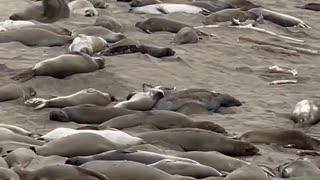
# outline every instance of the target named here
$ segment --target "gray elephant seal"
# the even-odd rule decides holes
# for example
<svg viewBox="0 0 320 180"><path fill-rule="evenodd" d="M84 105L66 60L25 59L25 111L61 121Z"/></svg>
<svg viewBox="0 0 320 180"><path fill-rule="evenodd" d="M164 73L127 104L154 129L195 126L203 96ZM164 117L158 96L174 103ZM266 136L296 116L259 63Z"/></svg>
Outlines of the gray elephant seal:
<svg viewBox="0 0 320 180"><path fill-rule="evenodd" d="M44 60L34 65L34 67L26 70L26 71L12 77L11 79L22 82L26 81L30 79L35 76L49 76L61 79L74 74L81 73L86 73L93 72L100 69L104 69L104 60L101 58L93 58L88 55L84 53L78 52L71 52L56 57Z"/></svg>
<svg viewBox="0 0 320 180"><path fill-rule="evenodd" d="M280 13L270 10L262 8L253 8L248 11L253 19L264 20L266 20L284 27L288 27L297 26L303 28L309 29L312 28L301 20L295 17L288 15Z"/></svg>
<svg viewBox="0 0 320 180"><path fill-rule="evenodd" d="M0 141L13 141L17 142L30 144L37 145L42 145L45 143L43 142L30 137L21 135L20 134L16 134L12 131L8 129L0 127L0 131L1 135L0 137Z"/></svg>
<svg viewBox="0 0 320 180"><path fill-rule="evenodd" d="M305 9L315 11L320 11L320 3L307 3L307 4L300 6L294 6L298 8Z"/></svg>
<svg viewBox="0 0 320 180"><path fill-rule="evenodd" d="M206 165L188 163L176 160L166 159L164 159L149 165L150 166L161 170L169 174L173 175L177 175L193 177L199 179L200 179L213 176L216 177L221 177L224 175L212 167L204 166Z"/></svg>
<svg viewBox="0 0 320 180"><path fill-rule="evenodd" d="M86 105L77 105L79 106L66 107L60 110L55 110L50 112L49 117L50 120L62 122L75 122L79 124L100 124L111 119L116 117L125 115L135 113L135 111L133 111L121 108L107 107L100 106Z"/></svg>
<svg viewBox="0 0 320 180"><path fill-rule="evenodd" d="M310 100L302 100L296 104L291 114L290 115L290 119L295 122L297 127L305 127L310 126L316 124L320 121L320 115L319 102Z"/></svg>
<svg viewBox="0 0 320 180"><path fill-rule="evenodd" d="M199 37L196 31L192 28L188 27L185 27L178 31L178 32L175 36L173 41L172 42L176 44L184 44L195 43L199 42Z"/></svg>
<svg viewBox="0 0 320 180"><path fill-rule="evenodd" d="M116 20L115 18L109 16L103 15L105 16L99 16L96 20L94 24L94 26L100 26L110 30L117 33L120 33L124 31L124 29L121 23Z"/></svg>
<svg viewBox="0 0 320 180"><path fill-rule="evenodd" d="M21 167L25 167L29 165L32 160L36 158L38 156L32 150L25 148L18 148L14 150L7 155L5 156L5 160L9 167L14 167L18 166Z"/></svg>
<svg viewBox="0 0 320 180"><path fill-rule="evenodd" d="M244 142L231 139L224 136L218 133L213 132L205 130L194 128L175 128L177 129L172 129L143 133L137 137L141 138L147 143L151 143L155 141L162 141L166 143L180 146L184 151L217 151L222 153L226 155L235 156L249 156L258 153L259 149L249 143Z"/></svg>
<svg viewBox="0 0 320 180"><path fill-rule="evenodd" d="M319 150L320 148L320 141L298 130L291 130L285 129L276 128L272 129L265 129L255 130L247 132L240 136L240 140L247 142L254 143L272 144L276 144L280 146L289 147L300 149L313 150Z"/></svg>
<svg viewBox="0 0 320 180"><path fill-rule="evenodd" d="M206 17L203 23L204 24L206 25L215 24L219 22L228 22L232 20L233 19L239 19L240 22L244 22L245 21L250 17L248 13L239 9L223 9L225 10L218 11L213 13Z"/></svg>
<svg viewBox="0 0 320 180"><path fill-rule="evenodd" d="M30 99L26 101L25 102L26 105L31 105L36 107L33 109L41 109L47 107L53 107L62 108L70 106L75 106L83 104L90 104L100 106L105 106L114 101L115 99L113 96L107 93L104 93L98 90L92 88L88 88L77 92L73 94L65 96L60 96L49 99L36 98Z"/></svg>
<svg viewBox="0 0 320 180"><path fill-rule="evenodd" d="M130 150L126 149L127 150L114 150L97 154L90 156L74 157L67 159L65 163L68 164L80 166L81 165L91 161L101 160L106 161L131 161L138 162L144 164L152 164L164 159L176 160L178 161L187 163L192 164L200 164L195 161L185 158L178 157L151 152Z"/></svg>
<svg viewBox="0 0 320 180"><path fill-rule="evenodd" d="M57 139L51 141L41 146L37 147L30 147L36 154L44 156L58 155L64 157L86 156L96 154L115 149L122 148L119 144L116 144L99 135L91 133L79 133L67 136Z"/></svg>
<svg viewBox="0 0 320 180"><path fill-rule="evenodd" d="M48 180L61 179L73 179L82 180L80 179L87 180L110 180L109 178L97 172L89 170L84 168L68 165L61 164L57 164L55 165L47 165L38 169L34 170L27 170L23 168L19 168L17 167L12 169L24 180L46 179Z"/></svg>
<svg viewBox="0 0 320 180"><path fill-rule="evenodd" d="M61 46L72 42L73 38L74 37L59 35L54 33L50 31L44 29L30 28L22 28L20 29L13 30L2 32L0 35L0 43L5 43L12 42L16 41L28 46L49 46L47 47L56 46Z"/></svg>
<svg viewBox="0 0 320 180"><path fill-rule="evenodd" d="M278 169L280 173L280 177L285 178L298 177L303 177L307 179L312 176L318 177L320 175L320 171L317 166L313 164L310 162L303 160L297 160L283 164L276 168Z"/></svg>
<svg viewBox="0 0 320 180"><path fill-rule="evenodd" d="M66 36L71 36L71 31L66 28L61 27L56 25L48 24L36 24L34 25L25 26L22 28L29 28L38 29L42 29L50 31L59 35Z"/></svg>
<svg viewBox="0 0 320 180"><path fill-rule="evenodd" d="M91 3L87 0L77 0L73 1L68 3L68 4L71 14L76 14L89 17L98 16L98 12L95 8L92 3Z"/></svg>
<svg viewBox="0 0 320 180"><path fill-rule="evenodd" d="M20 180L20 178L18 174L13 171L13 170L1 167L0 168L0 179L7 180Z"/></svg>
<svg viewBox="0 0 320 180"><path fill-rule="evenodd" d="M22 12L17 13L13 14L9 17L9 19L14 20L34 20L45 23L51 23L59 20L64 18L68 18L70 14L70 10L65 0L42 0L42 5L33 6L26 9Z"/></svg>
<svg viewBox="0 0 320 180"><path fill-rule="evenodd" d="M25 100L26 100L36 95L37 94L35 90L30 86L26 86L18 84L8 84L1 87L0 88L0 102L6 101L13 100L17 99L22 98Z"/></svg>
<svg viewBox="0 0 320 180"><path fill-rule="evenodd" d="M108 45L107 41L100 37L91 36L87 36L82 34L79 34L73 41L71 45L69 47L69 52L73 52L73 51L86 53L86 54L91 55L95 54L93 53L99 52L106 48Z"/></svg>
<svg viewBox="0 0 320 180"><path fill-rule="evenodd" d="M225 179L226 180L263 180L270 180L269 176L265 173L263 169L257 166L252 164L253 165L247 165L235 170L228 175L227 176Z"/></svg>
<svg viewBox="0 0 320 180"><path fill-rule="evenodd" d="M100 37L107 41L107 42L114 43L119 41L125 38L125 37L126 36L121 33L116 33L110 30L100 26L93 26L91 27L79 28L75 29L72 33L72 36L78 36L79 34L83 34L89 36L93 36Z"/></svg>

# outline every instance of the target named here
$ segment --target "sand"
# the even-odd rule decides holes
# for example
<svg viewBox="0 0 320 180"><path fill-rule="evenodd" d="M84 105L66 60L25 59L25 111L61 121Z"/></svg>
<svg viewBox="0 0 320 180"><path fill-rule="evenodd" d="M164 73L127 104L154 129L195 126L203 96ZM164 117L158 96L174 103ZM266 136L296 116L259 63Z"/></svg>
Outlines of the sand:
<svg viewBox="0 0 320 180"><path fill-rule="evenodd" d="M122 55L106 57L106 68L92 73L84 74L78 74L62 79L57 79L50 77L36 77L24 83L33 86L38 92L39 96L62 95L67 95L89 87L108 92L120 98L124 98L130 91L141 90L141 83L149 83L155 85L175 86L179 89L195 87L205 88L220 92L227 93L242 101L245 105L232 109L232 114L194 115L193 118L199 120L211 120L224 127L229 132L238 135L253 129L272 127L293 128L293 122L282 116L283 113L290 113L294 105L302 99L319 99L320 76L318 68L320 67L320 57L315 55L308 55L299 53L299 56L293 56L268 52L251 48L252 43L237 41L240 36L263 40L280 44L292 45L292 41L283 40L266 34L248 30L243 30L225 27L217 28L206 28L202 31L215 34L220 38L205 38L196 44L174 45L170 43L175 34L163 32L148 34L133 26L137 22L153 16L126 13L130 6L126 3L112 2L107 10L98 10L100 14L111 15L125 26L124 34L133 39L147 44L173 48L182 60L169 62L141 54ZM283 28L270 23L259 26L283 35L297 38L306 41L295 45L320 51L319 34L320 30L319 17L319 12L299 9L293 6L313 1L294 0L290 1L282 0L258 1L253 1L273 10L295 16L301 19L311 26L310 31L297 28L289 28L297 33L286 33ZM1 123L7 123L20 126L32 131L43 133L47 132L57 127L79 127L80 125L73 123L64 123L49 121L48 115L50 108L34 111L29 107L24 106L22 100L17 100L0 103L0 109ZM16 42L0 44L0 64L4 64L11 68L15 69L32 67L36 63L42 60L60 55L66 52L68 46L58 47L28 47ZM295 85L277 85L273 86L259 76L260 70L273 65L280 65L297 69L300 82ZM281 152L269 146L263 145L256 145L260 148L262 156L244 157L242 159L259 164L275 166L297 157L292 151L286 152ZM5 20L12 14L34 4L31 0L0 0L0 21ZM88 26L94 23L95 18L75 16L55 23L71 29ZM203 16L178 13L163 16L197 26L202 25ZM0 86L12 82L7 78L10 74L4 66L0 66L1 73ZM319 133L320 125L318 124L305 131L315 137L320 137Z"/></svg>

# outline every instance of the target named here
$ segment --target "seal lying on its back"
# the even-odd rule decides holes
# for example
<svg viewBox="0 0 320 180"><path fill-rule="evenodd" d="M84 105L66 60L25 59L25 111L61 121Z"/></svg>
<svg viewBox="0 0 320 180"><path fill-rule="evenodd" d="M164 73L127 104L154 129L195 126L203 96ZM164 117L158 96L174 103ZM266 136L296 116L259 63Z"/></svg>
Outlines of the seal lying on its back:
<svg viewBox="0 0 320 180"><path fill-rule="evenodd" d="M95 71L104 68L104 60L101 58L93 58L88 55L84 53L78 52L71 52L56 57L44 60L34 65L34 67L27 70L26 71L12 77L11 79L22 82L26 81L30 79L35 76L50 76L55 78L59 78L61 79L74 74L81 73L87 73Z"/></svg>
<svg viewBox="0 0 320 180"><path fill-rule="evenodd" d="M41 22L47 23L51 23L59 20L63 18L68 18L70 14L70 10L65 0L42 0L42 5L33 6L28 8L22 12L18 13L16 13L10 16L9 19L14 20L35 20Z"/></svg>
<svg viewBox="0 0 320 180"><path fill-rule="evenodd" d="M68 5L72 14L77 14L90 17L94 16L98 16L98 12L92 4L87 0L74 0L76 1L69 2Z"/></svg>
<svg viewBox="0 0 320 180"><path fill-rule="evenodd" d="M20 28L22 29L17 29L4 32L0 33L0 43L6 43L15 41L19 42L28 46L49 46L47 47L54 46L61 46L72 42L73 38L69 36L59 35L50 31L44 29L30 28Z"/></svg>
<svg viewBox="0 0 320 180"><path fill-rule="evenodd" d="M235 140L228 138L220 134L211 131L203 130L195 128L175 128L177 129L172 129L157 131L155 131L144 133L138 136L148 143L151 143L155 141L162 141L166 143L180 146L183 150L188 151L217 151L222 153L226 155L235 156L247 156L254 155L260 151L256 147L249 143Z"/></svg>
<svg viewBox="0 0 320 180"><path fill-rule="evenodd" d="M37 94L35 90L30 86L26 86L17 84L8 84L1 87L0 88L0 102L6 101L13 100L17 99L22 98L25 100L26 100L36 95Z"/></svg>
<svg viewBox="0 0 320 180"><path fill-rule="evenodd" d="M77 51L78 52L82 52L87 54L92 55L97 52L99 52L106 48L108 44L106 43L108 42L103 39L104 38L92 36L88 36L81 34L79 34L78 37L75 38L72 43L69 47L69 52Z"/></svg>
<svg viewBox="0 0 320 180"><path fill-rule="evenodd" d="M320 3L308 3L302 6L294 6L298 8L311 10L316 11L320 11Z"/></svg>
<svg viewBox="0 0 320 180"><path fill-rule="evenodd" d="M81 124L99 124L109 120L110 119L120 116L135 113L135 111L133 111L126 109L110 107L97 106L89 105L85 104L87 105L81 105L69 107L66 107L60 110L55 110L50 112L49 117L50 120L62 122L75 122Z"/></svg>
<svg viewBox="0 0 320 180"><path fill-rule="evenodd" d="M83 34L89 36L93 36L100 37L107 41L107 42L114 43L119 41L125 38L126 36L121 33L116 33L110 30L100 26L94 26L92 27L79 28L75 29L72 33L72 36L78 36L79 34Z"/></svg>
<svg viewBox="0 0 320 180"><path fill-rule="evenodd" d="M303 28L310 29L311 27L309 26L301 20L295 17L288 15L280 13L270 10L262 8L253 8L248 11L253 19L264 20L266 20L284 27L288 27L297 26Z"/></svg>
<svg viewBox="0 0 320 180"><path fill-rule="evenodd" d="M114 101L115 99L113 96L107 93L104 93L100 91L93 88L89 88L77 92L73 94L65 96L61 96L50 98L52 99L33 98L26 101L25 102L26 105L31 105L36 107L33 109L41 109L47 107L54 107L61 108L69 106L75 106L83 104L89 104L101 106L105 106Z"/></svg>
<svg viewBox="0 0 320 180"><path fill-rule="evenodd" d="M315 101L309 100L303 100L301 101L295 105L294 109L291 114L290 117L290 119L297 123L296 127L304 127L313 125L319 122L320 120L320 114L319 103Z"/></svg>

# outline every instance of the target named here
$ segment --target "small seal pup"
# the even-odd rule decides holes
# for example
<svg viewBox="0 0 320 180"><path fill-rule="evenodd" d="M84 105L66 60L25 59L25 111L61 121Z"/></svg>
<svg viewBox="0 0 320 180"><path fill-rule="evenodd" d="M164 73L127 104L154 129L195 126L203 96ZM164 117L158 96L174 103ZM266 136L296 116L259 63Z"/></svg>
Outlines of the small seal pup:
<svg viewBox="0 0 320 180"><path fill-rule="evenodd" d="M248 131L240 136L240 140L246 142L255 143L272 144L276 144L280 146L293 148L309 150L320 150L320 141L298 130L293 130L277 128L271 128L269 129L264 129Z"/></svg>
<svg viewBox="0 0 320 180"><path fill-rule="evenodd" d="M32 68L28 68L26 71L12 77L11 79L22 82L26 81L30 79L35 76L49 76L61 79L74 74L81 73L86 73L93 72L100 69L104 69L104 60L101 58L94 58L84 53L78 52L70 52L56 57L44 60L36 64Z"/></svg>
<svg viewBox="0 0 320 180"><path fill-rule="evenodd" d="M290 115L290 119L294 121L295 122L297 127L305 127L313 125L319 122L320 120L320 114L319 103L315 101L309 100L302 100L296 104L291 114Z"/></svg>
<svg viewBox="0 0 320 180"><path fill-rule="evenodd" d="M297 8L305 9L315 11L320 11L320 3L307 3L307 4L300 6L294 6Z"/></svg>
<svg viewBox="0 0 320 180"><path fill-rule="evenodd" d="M33 180L37 179L56 180L63 180L61 179L68 180L100 180L110 180L109 178L97 172L93 171L83 168L69 165L61 164L57 164L53 165L47 165L35 170L29 170L22 168L16 167L12 169L20 176L22 180Z"/></svg>
<svg viewBox="0 0 320 180"><path fill-rule="evenodd" d="M0 168L0 179L7 180L20 180L20 179L19 175L15 172L13 170L1 167Z"/></svg>
<svg viewBox="0 0 320 180"><path fill-rule="evenodd" d="M121 23L119 22L114 18L109 16L103 15L100 16L99 15L94 24L94 26L100 26L110 30L117 33L120 33L124 31L124 29Z"/></svg>
<svg viewBox="0 0 320 180"><path fill-rule="evenodd" d="M75 36L73 37L80 35L78 34L83 34L89 36L94 36L103 38L105 40L110 43L115 43L125 38L126 36L121 33L116 33L110 30L100 26L93 26L91 27L78 28L74 30L73 29L72 36Z"/></svg>
<svg viewBox="0 0 320 180"><path fill-rule="evenodd" d="M186 158L179 157L151 152L145 151L140 151L126 149L124 150L113 150L89 156L83 156L68 158L64 163L79 166L88 162L97 160L110 161L132 161L137 162L148 165L152 164L164 159L175 160L191 164L199 164L199 163L193 160Z"/></svg>
<svg viewBox="0 0 320 180"><path fill-rule="evenodd" d="M177 175L193 177L197 179L200 179L213 176L214 177L221 177L224 175L212 167L211 167L199 164L196 164L179 161L179 160L164 159L149 165L150 166L156 168L165 172L172 175Z"/></svg>
<svg viewBox="0 0 320 180"><path fill-rule="evenodd" d="M320 171L317 166L316 166L310 162L303 160L294 160L296 161L288 162L283 164L278 167L277 168L280 173L280 176L283 178L290 178L291 180L291 177L303 177L309 180L309 177L319 177L320 173Z"/></svg>
<svg viewBox="0 0 320 180"><path fill-rule="evenodd" d="M176 128L172 129L157 131L153 131L140 134L138 137L142 138L146 143L151 143L155 141L162 141L166 143L180 146L184 151L217 151L223 154L233 156L249 156L257 154L259 151L259 149L249 143L231 139L220 134L210 131L194 128Z"/></svg>
<svg viewBox="0 0 320 180"><path fill-rule="evenodd" d="M20 28L22 29L18 29L7 31L0 33L0 43L5 43L12 42L16 41L28 46L49 46L47 47L56 46L61 46L72 42L73 41L73 37L63 35L59 35L50 31L44 29L30 28Z"/></svg>
<svg viewBox="0 0 320 180"><path fill-rule="evenodd" d="M17 99L22 98L25 100L26 100L36 95L37 94L35 90L30 86L28 86L17 84L8 84L1 87L0 88L0 102L6 101L13 100Z"/></svg>
<svg viewBox="0 0 320 180"><path fill-rule="evenodd" d="M178 31L178 32L175 36L172 42L172 43L177 44L184 44L195 43L199 42L199 37L196 31L192 28L188 27L185 27Z"/></svg>
<svg viewBox="0 0 320 180"><path fill-rule="evenodd" d="M241 22L247 21L246 20L250 17L248 13L239 9L224 9L213 13L206 17L204 21L203 20L203 24L208 25L215 24L219 22L228 22L232 20L233 19L237 19Z"/></svg>
<svg viewBox="0 0 320 180"><path fill-rule="evenodd" d="M131 110L120 108L100 106L99 106L84 104L82 105L68 107L58 110L54 110L49 113L49 119L53 121L66 122L75 122L79 124L100 124L111 119L116 117L134 113L136 112Z"/></svg>
<svg viewBox="0 0 320 180"><path fill-rule="evenodd" d="M48 107L52 107L63 108L69 106L74 106L84 104L91 104L99 106L105 106L114 101L115 99L113 96L107 93L104 93L100 91L93 88L87 88L89 89L84 89L73 94L65 96L60 96L49 99L35 98L30 99L26 101L25 102L26 105L35 106L34 109L36 110Z"/></svg>
<svg viewBox="0 0 320 180"><path fill-rule="evenodd" d="M70 10L65 0L42 0L42 5L38 5L30 7L21 12L13 14L8 18L11 20L35 20L39 22L46 23L52 23L64 18L68 18L70 14Z"/></svg>
<svg viewBox="0 0 320 180"><path fill-rule="evenodd" d="M93 55L94 53L99 52L106 48L108 45L107 41L100 37L91 36L87 36L82 34L79 34L73 41L71 45L69 47L69 52L78 51L76 52L81 52L85 53L89 55Z"/></svg>
<svg viewBox="0 0 320 180"><path fill-rule="evenodd" d="M85 16L89 17L98 16L98 12L95 8L92 3L91 3L87 0L75 0L73 1L68 3L68 4L71 14L76 14Z"/></svg>
<svg viewBox="0 0 320 180"><path fill-rule="evenodd" d="M13 167L19 166L20 167L27 167L30 162L38 156L30 149L24 148L18 148L12 151L7 155L6 154L5 158L4 158L6 162L10 168Z"/></svg>
<svg viewBox="0 0 320 180"><path fill-rule="evenodd" d="M260 8L254 8L249 10L248 11L248 12L252 18L252 19L256 19L259 21L266 20L284 27L290 27L297 26L303 28L309 29L312 28L301 20L295 17L277 12L268 9Z"/></svg>

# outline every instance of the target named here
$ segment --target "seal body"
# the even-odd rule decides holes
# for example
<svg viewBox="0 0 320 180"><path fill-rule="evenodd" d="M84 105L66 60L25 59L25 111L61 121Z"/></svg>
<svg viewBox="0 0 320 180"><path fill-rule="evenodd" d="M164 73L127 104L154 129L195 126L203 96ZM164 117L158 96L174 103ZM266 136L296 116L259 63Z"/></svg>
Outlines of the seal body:
<svg viewBox="0 0 320 180"><path fill-rule="evenodd" d="M17 84L8 84L1 87L0 88L0 102L6 101L13 100L17 99L22 98L25 100L26 100L36 95L37 94L35 90L30 86L25 86Z"/></svg>
<svg viewBox="0 0 320 180"><path fill-rule="evenodd" d="M176 33L185 27L190 27L189 25L173 20L168 19L164 18L152 17L154 18L150 18L144 21L138 22L136 23L136 27L137 27L148 33L160 31L165 31L169 32Z"/></svg>
<svg viewBox="0 0 320 180"><path fill-rule="evenodd" d="M87 0L74 0L76 1L69 2L68 5L72 14L77 14L90 17L94 16L98 16L98 12L95 8L92 3L91 3Z"/></svg>
<svg viewBox="0 0 320 180"><path fill-rule="evenodd" d="M18 134L16 134L12 131L8 129L4 128L1 127L0 130L1 135L0 137L0 141L14 141L20 143L24 143L34 145L42 145L45 143L43 142L30 137Z"/></svg>
<svg viewBox="0 0 320 180"><path fill-rule="evenodd" d="M320 11L320 3L308 3L302 6L296 6L297 8L306 9L314 11Z"/></svg>
<svg viewBox="0 0 320 180"><path fill-rule="evenodd" d="M188 13L192 14L203 13L209 13L211 12L203 8L200 8L196 6L185 4L176 4L162 3L160 4L156 4L148 5L140 7L133 7L128 11L131 12L141 14L161 14L180 13Z"/></svg>
<svg viewBox="0 0 320 180"><path fill-rule="evenodd" d="M83 34L89 36L93 36L100 37L107 41L107 42L114 43L119 41L125 38L125 37L126 36L121 33L116 33L110 30L100 26L95 26L91 27L79 28L75 29L72 33L72 36L78 36L79 34Z"/></svg>
<svg viewBox="0 0 320 180"><path fill-rule="evenodd" d="M242 22L246 21L249 17L246 11L243 11L239 9L224 9L213 13L206 17L203 23L206 25L214 24L220 22L225 22L230 21L233 19L238 19Z"/></svg>
<svg viewBox="0 0 320 180"><path fill-rule="evenodd" d="M290 116L290 119L294 121L297 125L299 127L303 127L310 126L319 122L320 118L320 113L319 106L318 102L310 100L303 100L298 103L295 106Z"/></svg>
<svg viewBox="0 0 320 180"><path fill-rule="evenodd" d="M280 174L281 177L284 178L288 178L299 177L308 179L312 176L317 177L320 175L320 172L317 166L316 166L310 162L303 160L294 160L296 161L289 162L282 165L278 167Z"/></svg>
<svg viewBox="0 0 320 180"><path fill-rule="evenodd" d="M115 18L108 16L99 16L96 20L94 25L96 26L100 26L110 30L114 32L115 32L119 33L124 31L124 29L121 23L116 20Z"/></svg>
<svg viewBox="0 0 320 180"><path fill-rule="evenodd" d="M3 179L16 180L20 180L20 179L19 175L15 172L13 170L1 167L0 168L0 178Z"/></svg>
<svg viewBox="0 0 320 180"><path fill-rule="evenodd" d="M56 25L48 24L36 24L34 25L25 26L22 28L29 28L38 29L42 29L50 31L59 35L65 36L69 36L71 35L71 31L70 31L66 28L61 27Z"/></svg>
<svg viewBox="0 0 320 180"><path fill-rule="evenodd" d="M33 159L37 157L37 155L32 150L25 148L17 148L8 154L5 158L5 160L9 167L15 167L17 166L22 167L26 167Z"/></svg>
<svg viewBox="0 0 320 180"><path fill-rule="evenodd" d="M11 20L6 20L1 22L0 23L0 27L1 27L7 30L17 29L32 25L35 25L35 23L30 21L20 20L15 21Z"/></svg>
<svg viewBox="0 0 320 180"><path fill-rule="evenodd" d="M252 164L253 165L247 165L235 170L229 174L224 178L227 180L244 180L242 179L251 180L268 180L270 179L267 174L263 171L263 169L257 166Z"/></svg>
<svg viewBox="0 0 320 180"><path fill-rule="evenodd" d="M192 28L188 27L185 27L178 31L178 32L175 36L173 42L173 43L178 44L182 44L195 43L199 42L199 37L196 31Z"/></svg>
<svg viewBox="0 0 320 180"><path fill-rule="evenodd" d="M79 34L78 37L75 38L72 43L69 47L69 51L71 52L75 51L79 52L83 52L90 55L94 54L94 53L102 51L103 49L107 47L107 43L103 38L99 37L82 35L83 34Z"/></svg>

